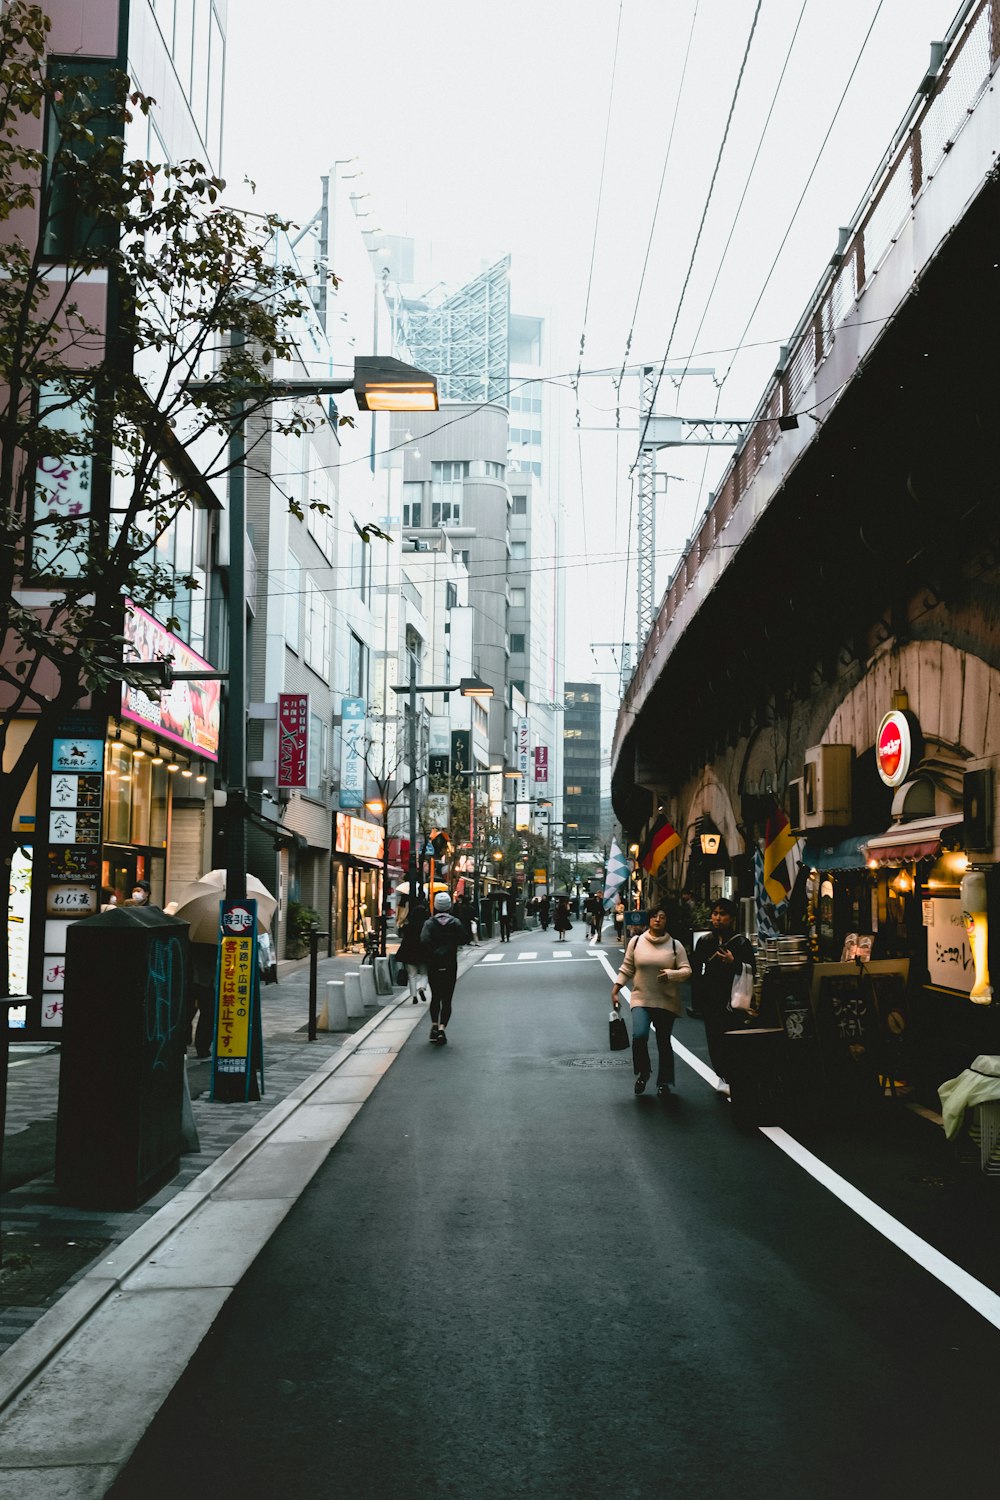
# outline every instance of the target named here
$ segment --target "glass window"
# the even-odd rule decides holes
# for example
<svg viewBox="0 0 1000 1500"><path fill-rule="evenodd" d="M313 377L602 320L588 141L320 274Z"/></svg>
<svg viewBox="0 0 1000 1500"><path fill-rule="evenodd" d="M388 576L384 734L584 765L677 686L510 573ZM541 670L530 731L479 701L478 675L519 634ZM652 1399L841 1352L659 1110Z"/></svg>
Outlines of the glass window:
<svg viewBox="0 0 1000 1500"><path fill-rule="evenodd" d="M109 741L105 748L105 775L104 838L106 842L125 844L130 843L131 819L131 800L132 752L130 747L119 742Z"/></svg>
<svg viewBox="0 0 1000 1500"><path fill-rule="evenodd" d="M527 514L527 496L524 494L515 494L512 498L512 510L514 514L523 515Z"/></svg>
<svg viewBox="0 0 1000 1500"><path fill-rule="evenodd" d="M101 159L106 170L108 165L108 147L115 131L112 119L96 120L87 128L88 139L76 131L71 139L65 140L59 105L50 105L47 112L46 135L47 187L50 196L43 240L43 255L48 259L65 260L83 249L94 249L113 244L117 237L117 225L110 217L102 221L81 202L80 177L86 173L88 163ZM111 105L117 96L110 63L95 61L84 63L72 61L50 63L49 78L56 86L64 81L67 109L74 112ZM85 89L77 82L84 77L92 79L97 87L93 90Z"/></svg>
<svg viewBox="0 0 1000 1500"><path fill-rule="evenodd" d="M173 54L175 69L185 95L190 98L191 88L194 33L194 0L176 0L176 11Z"/></svg>
<svg viewBox="0 0 1000 1500"><path fill-rule="evenodd" d="M217 165L221 159L221 147L225 52L225 42L219 21L213 8L211 22L207 123L207 144L210 156Z"/></svg>
<svg viewBox="0 0 1000 1500"><path fill-rule="evenodd" d="M136 757L133 753L131 813L131 840L133 844L146 845L150 843L150 825L152 766L149 756Z"/></svg>
<svg viewBox="0 0 1000 1500"><path fill-rule="evenodd" d="M195 0L195 12L193 30L192 83L191 104L196 123L207 143L208 90L211 0Z"/></svg>
<svg viewBox="0 0 1000 1500"><path fill-rule="evenodd" d="M302 567L297 557L288 551L287 558L285 593L285 618L284 625L286 644L297 653L301 650L300 620L302 599Z"/></svg>
<svg viewBox="0 0 1000 1500"><path fill-rule="evenodd" d="M448 525L458 525L461 521L461 500L445 501L434 499L431 506L431 526Z"/></svg>
<svg viewBox="0 0 1000 1500"><path fill-rule="evenodd" d="M526 588L515 587L510 589L510 606L516 608L521 608L525 607L526 601Z"/></svg>
<svg viewBox="0 0 1000 1500"><path fill-rule="evenodd" d="M349 667L350 695L356 697L367 699L368 687L368 666L369 652L368 648L357 636L352 633L350 639L350 662Z"/></svg>
<svg viewBox="0 0 1000 1500"><path fill-rule="evenodd" d="M322 752L323 722L319 715L310 713L307 771L307 790L318 793L320 789L322 774Z"/></svg>
<svg viewBox="0 0 1000 1500"><path fill-rule="evenodd" d="M525 647L525 633L513 633L510 637L510 648L512 653L523 654Z"/></svg>
<svg viewBox="0 0 1000 1500"><path fill-rule="evenodd" d="M510 542L510 554L512 559L519 560L525 560L527 555L527 544L523 541Z"/></svg>

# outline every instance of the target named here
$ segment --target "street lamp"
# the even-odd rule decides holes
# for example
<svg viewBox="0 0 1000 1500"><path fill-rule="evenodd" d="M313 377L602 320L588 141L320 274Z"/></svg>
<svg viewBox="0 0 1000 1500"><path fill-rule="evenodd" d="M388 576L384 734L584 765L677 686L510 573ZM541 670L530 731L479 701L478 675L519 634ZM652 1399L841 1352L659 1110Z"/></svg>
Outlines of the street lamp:
<svg viewBox="0 0 1000 1500"><path fill-rule="evenodd" d="M229 448L229 591L228 604L229 670L227 703L226 818L226 900L246 899L247 832L246 665L246 460L244 425L248 402L338 394L353 390L360 410L432 411L438 409L436 377L386 356L357 356L351 379L286 380L248 388L231 409ZM212 391L215 381L189 381L187 391L196 397ZM234 347L245 342L241 333L233 338Z"/></svg>
<svg viewBox="0 0 1000 1500"><path fill-rule="evenodd" d="M464 697L479 698L492 698L495 690L477 675L461 678L458 684L439 684L417 685L417 658L411 652L408 684L391 686L395 694L407 693L409 714L408 735L408 754L410 773L409 833L410 841L408 876L410 902L415 901L418 887L418 871L416 849L417 819L416 788L416 700L417 694L446 693L458 690Z"/></svg>

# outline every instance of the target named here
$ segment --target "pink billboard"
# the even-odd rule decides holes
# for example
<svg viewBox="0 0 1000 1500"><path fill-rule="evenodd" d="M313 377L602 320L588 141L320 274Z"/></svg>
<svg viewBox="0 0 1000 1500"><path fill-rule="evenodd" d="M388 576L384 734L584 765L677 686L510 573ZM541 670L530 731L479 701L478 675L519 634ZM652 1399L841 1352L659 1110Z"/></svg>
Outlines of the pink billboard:
<svg viewBox="0 0 1000 1500"><path fill-rule="evenodd" d="M203 758L217 761L220 735L221 683L217 680L178 681L155 697L144 689L123 684L121 716L151 731L162 740L184 746ZM216 669L145 611L126 600L124 661L151 662L169 659L175 671L188 672L202 669L210 673Z"/></svg>

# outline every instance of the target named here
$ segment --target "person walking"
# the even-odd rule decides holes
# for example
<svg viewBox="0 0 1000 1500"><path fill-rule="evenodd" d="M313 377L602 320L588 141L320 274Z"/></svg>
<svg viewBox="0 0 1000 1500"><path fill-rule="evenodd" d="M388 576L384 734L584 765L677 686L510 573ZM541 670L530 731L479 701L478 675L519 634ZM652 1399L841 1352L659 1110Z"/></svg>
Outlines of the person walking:
<svg viewBox="0 0 1000 1500"><path fill-rule="evenodd" d="M643 1094L651 1074L648 1040L651 1027L656 1032L658 1055L657 1094L665 1099L671 1095L674 1078L674 1062L671 1037L676 1018L681 1012L681 985L692 974L685 948L667 932L667 913L661 905L650 910L647 930L630 940L611 993L612 1002L616 1010L620 1008L620 990L628 981L631 986L632 1053L635 1078L634 1094Z"/></svg>
<svg viewBox="0 0 1000 1500"><path fill-rule="evenodd" d="M557 903L553 925L558 935L558 941L564 941L566 932L571 929L571 922L568 897L560 897Z"/></svg>
<svg viewBox="0 0 1000 1500"><path fill-rule="evenodd" d="M430 914L427 906L422 897L417 897L407 906L405 916L401 922L397 911L397 927L401 929L401 938L396 954L396 959L404 964L411 1002L416 1004L427 999L425 984L427 973L427 957L421 938L422 929Z"/></svg>
<svg viewBox="0 0 1000 1500"><path fill-rule="evenodd" d="M695 948L693 970L693 988L694 1008L704 1020L709 1057L719 1080L719 1094L728 1095L729 1089L725 1076L724 1034L737 1026L729 1007L733 981L744 963L755 971L754 951L749 939L735 932L736 907L725 898L713 902L710 913L711 932L699 940Z"/></svg>
<svg viewBox="0 0 1000 1500"><path fill-rule="evenodd" d="M547 931L551 918L551 901L547 892L538 903L538 913L543 933Z"/></svg>
<svg viewBox="0 0 1000 1500"><path fill-rule="evenodd" d="M424 923L421 934L431 991L431 1017L430 1042L440 1045L447 1044L446 1029L451 1018L453 997L457 976L457 951L467 941L464 926L451 912L452 901L448 892L439 892L434 898L434 915Z"/></svg>
<svg viewBox="0 0 1000 1500"><path fill-rule="evenodd" d="M497 904L499 921L500 937L501 942L510 942L511 936L514 897L511 890L501 889L497 895Z"/></svg>
<svg viewBox="0 0 1000 1500"><path fill-rule="evenodd" d="M622 939L624 930L625 906L623 899L619 897L616 902L614 909L614 927L616 938L619 942Z"/></svg>

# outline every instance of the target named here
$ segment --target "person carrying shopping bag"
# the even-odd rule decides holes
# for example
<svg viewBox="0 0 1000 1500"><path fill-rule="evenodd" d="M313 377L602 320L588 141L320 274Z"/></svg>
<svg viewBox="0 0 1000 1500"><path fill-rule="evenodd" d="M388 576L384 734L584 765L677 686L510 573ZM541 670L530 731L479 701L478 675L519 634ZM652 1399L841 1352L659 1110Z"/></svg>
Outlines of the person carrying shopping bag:
<svg viewBox="0 0 1000 1500"><path fill-rule="evenodd" d="M619 992L627 982L630 986L633 1068L635 1076L634 1094L643 1095L651 1074L648 1040L651 1027L656 1032L658 1055L657 1094L664 1099L671 1095L674 1078L674 1061L671 1039L674 1023L681 1010L682 985L691 975L691 967L684 947L667 932L667 913L661 905L650 910L647 930L630 940L611 993L612 1002L616 1010L620 1007Z"/></svg>

